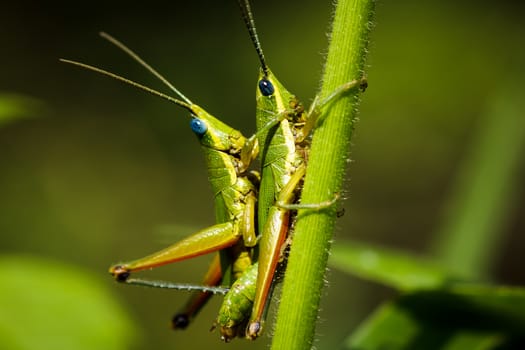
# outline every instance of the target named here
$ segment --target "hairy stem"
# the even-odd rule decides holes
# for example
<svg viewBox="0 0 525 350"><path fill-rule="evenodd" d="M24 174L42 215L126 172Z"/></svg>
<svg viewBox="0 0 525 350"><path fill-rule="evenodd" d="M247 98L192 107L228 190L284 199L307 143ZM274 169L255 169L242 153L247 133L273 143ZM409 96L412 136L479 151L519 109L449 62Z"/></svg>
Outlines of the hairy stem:
<svg viewBox="0 0 525 350"><path fill-rule="evenodd" d="M324 285L324 278L331 238L333 233L336 214L336 207L325 210L318 211L306 210L299 211L279 308L275 333L272 345L273 349L310 349L313 343L320 299ZM326 108L316 129L311 149L305 182L301 199L302 203L321 203L334 198L341 190L344 181L350 141L354 125L358 102L358 89L353 89ZM320 96L325 97L344 83L362 77L374 4L374 0L338 0L332 30L331 39Z"/></svg>

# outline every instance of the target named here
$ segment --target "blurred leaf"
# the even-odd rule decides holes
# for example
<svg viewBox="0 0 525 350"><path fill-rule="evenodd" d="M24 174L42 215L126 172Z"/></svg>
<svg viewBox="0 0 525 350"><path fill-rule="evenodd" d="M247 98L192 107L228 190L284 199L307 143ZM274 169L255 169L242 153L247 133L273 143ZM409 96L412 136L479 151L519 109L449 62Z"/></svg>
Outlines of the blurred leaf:
<svg viewBox="0 0 525 350"><path fill-rule="evenodd" d="M435 251L442 261L466 278L479 278L487 275L499 256L505 237L504 233L508 223L507 218L515 206L517 190L522 182L519 169L525 149L525 120L522 113L525 107L522 90L523 72L501 81L500 88L491 98L474 136L470 149L467 153L449 197L448 209L443 225L436 234Z"/></svg>
<svg viewBox="0 0 525 350"><path fill-rule="evenodd" d="M118 305L109 292L99 281L80 269L34 256L0 256L0 273L2 280L0 287L0 334L2 348L15 350L44 349L70 349L81 350L106 349L110 350L127 349L137 338L137 331L122 308Z"/></svg>
<svg viewBox="0 0 525 350"><path fill-rule="evenodd" d="M451 279L451 274L443 267L432 261L422 258L417 258L405 253L397 252L393 250L382 248L353 241L338 242L332 247L329 265L351 274L354 274L364 279L371 280L395 288L402 290L427 289L437 288L443 285Z"/></svg>
<svg viewBox="0 0 525 350"><path fill-rule="evenodd" d="M362 350L383 349L444 349L448 350L457 349L509 349L524 340L525 328L525 289L505 287L498 287L463 285L459 285L443 290L414 292L400 297L395 302L384 304L361 325L345 342L345 348Z"/></svg>
<svg viewBox="0 0 525 350"><path fill-rule="evenodd" d="M13 94L4 94L0 94L0 127L10 122L23 118L34 117L44 109L43 103L39 100L21 95Z"/></svg>

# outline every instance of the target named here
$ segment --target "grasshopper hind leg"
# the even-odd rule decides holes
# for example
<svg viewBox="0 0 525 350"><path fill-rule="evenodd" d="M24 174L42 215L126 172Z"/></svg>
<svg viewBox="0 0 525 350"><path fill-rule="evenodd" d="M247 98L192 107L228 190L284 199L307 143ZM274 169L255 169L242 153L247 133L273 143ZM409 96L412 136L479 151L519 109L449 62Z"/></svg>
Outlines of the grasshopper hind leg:
<svg viewBox="0 0 525 350"><path fill-rule="evenodd" d="M187 314L182 313L178 313L173 316L172 321L172 329L177 330L183 330L187 328L189 326L190 322L190 316Z"/></svg>
<svg viewBox="0 0 525 350"><path fill-rule="evenodd" d="M196 291L190 297L182 309L173 316L171 323L172 329L177 330L182 330L186 329L194 318L206 304L213 295L211 292L202 292ZM221 283L223 275L221 267L220 258L219 254L215 254L215 255L202 282L203 285L212 286L219 286Z"/></svg>
<svg viewBox="0 0 525 350"><path fill-rule="evenodd" d="M149 269L203 255L229 247L235 244L240 238L239 234L235 231L232 222L218 224L202 230L169 247L145 257L128 262L117 264L110 267L109 271L115 278L118 282L126 282L132 272Z"/></svg>

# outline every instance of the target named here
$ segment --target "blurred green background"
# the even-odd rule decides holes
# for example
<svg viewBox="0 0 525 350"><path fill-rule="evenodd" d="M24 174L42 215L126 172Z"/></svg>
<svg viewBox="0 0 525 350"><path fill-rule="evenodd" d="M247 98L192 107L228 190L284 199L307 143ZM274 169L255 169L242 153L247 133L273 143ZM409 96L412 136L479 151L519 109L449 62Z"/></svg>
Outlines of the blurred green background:
<svg viewBox="0 0 525 350"><path fill-rule="evenodd" d="M186 112L157 98L92 73L57 62L60 56L102 67L164 91L163 87L141 67L97 36L100 29L110 33L138 52L194 101L248 135L254 132L254 95L258 63L234 1L116 3L12 2L3 4L0 19L0 241L2 279L0 283L0 339L11 349L38 349L76 348L67 342L78 333L101 349L220 348L241 349L248 345L243 339L224 346L210 329L220 300L217 296L187 331L174 333L168 327L170 316L188 298L186 293L116 285L106 272L110 263L142 256L214 222L214 213L201 150L189 128ZM360 119L354 134L345 215L339 221L334 241L352 238L443 258L468 274L499 283L525 285L522 254L525 244L524 187L525 89L525 6L516 2L446 1L378 2L368 61L369 90L363 95ZM272 0L253 4L261 41L271 68L285 85L305 102L311 101L319 84L333 2ZM317 348L332 349L382 300L394 294L390 290L329 270L318 330ZM182 282L199 282L209 260L201 258L157 270L151 276ZM249 346L254 349L268 347L268 335ZM472 255L473 266L463 266L460 258ZM447 234L464 230L463 241ZM57 332L36 331L44 324Z"/></svg>

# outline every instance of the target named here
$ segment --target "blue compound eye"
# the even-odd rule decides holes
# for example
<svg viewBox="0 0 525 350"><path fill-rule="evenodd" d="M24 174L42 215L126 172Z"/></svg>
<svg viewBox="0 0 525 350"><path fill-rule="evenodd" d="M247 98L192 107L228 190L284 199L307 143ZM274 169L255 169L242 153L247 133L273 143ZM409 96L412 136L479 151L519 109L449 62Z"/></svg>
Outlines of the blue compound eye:
<svg viewBox="0 0 525 350"><path fill-rule="evenodd" d="M193 118L190 123L191 128L193 132L199 136L203 136L206 132L208 128L206 124L203 120L197 118Z"/></svg>
<svg viewBox="0 0 525 350"><path fill-rule="evenodd" d="M273 94L275 90L273 85L269 80L265 79L261 79L258 84L259 88L260 91L263 96L269 96Z"/></svg>

